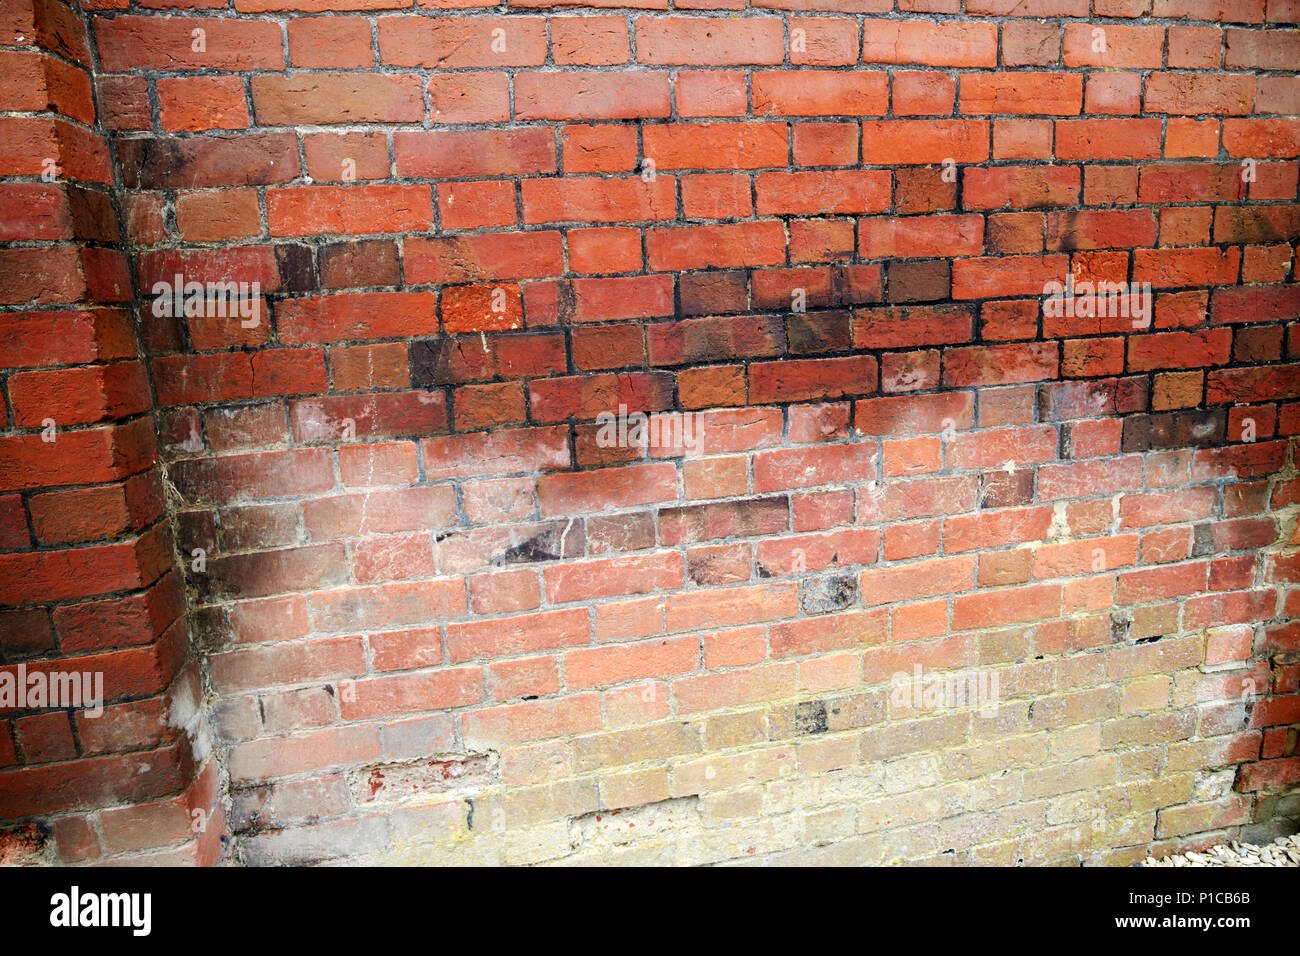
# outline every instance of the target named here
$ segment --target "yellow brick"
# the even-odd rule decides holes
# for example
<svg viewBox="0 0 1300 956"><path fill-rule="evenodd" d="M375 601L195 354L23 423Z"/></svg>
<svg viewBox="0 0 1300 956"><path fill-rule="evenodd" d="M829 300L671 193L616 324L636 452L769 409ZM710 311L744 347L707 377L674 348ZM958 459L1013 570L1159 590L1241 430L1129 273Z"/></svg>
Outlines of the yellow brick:
<svg viewBox="0 0 1300 956"><path fill-rule="evenodd" d="M1168 675L1158 674L1131 681L1124 685L1121 709L1124 713L1159 710L1169 705L1171 681Z"/></svg>
<svg viewBox="0 0 1300 956"><path fill-rule="evenodd" d="M501 754L501 777L503 783L514 785L537 784L573 775L571 744L566 741L549 741L540 744L503 750Z"/></svg>
<svg viewBox="0 0 1300 956"><path fill-rule="evenodd" d="M1126 679L1156 673L1166 673L1176 670L1198 666L1203 660L1203 638L1195 635L1178 638L1168 638L1148 644L1110 649L1107 655L1108 674L1115 679Z"/></svg>
<svg viewBox="0 0 1300 956"><path fill-rule="evenodd" d="M1118 776L1118 760L1114 755L1104 754L1063 765L1026 770L1024 774L1024 792L1027 800L1045 796L1052 796L1077 790L1089 790L1115 784Z"/></svg>
<svg viewBox="0 0 1300 956"><path fill-rule="evenodd" d="M1181 740L1192 736L1196 729L1196 713L1192 711L1178 711L1135 716L1108 721L1103 725L1103 749L1113 749L1123 746L1130 747L1143 744Z"/></svg>
<svg viewBox="0 0 1300 956"><path fill-rule="evenodd" d="M704 795L700 799L701 816L706 825L718 821L727 821L744 818L757 818L763 814L763 792L761 787L753 786Z"/></svg>
<svg viewBox="0 0 1300 956"><path fill-rule="evenodd" d="M747 745L766 742L768 738L768 725L765 710L754 709L746 711L717 715L706 718L701 722L703 731L704 747L706 751L724 750Z"/></svg>
<svg viewBox="0 0 1300 956"><path fill-rule="evenodd" d="M673 768L671 793L676 797L721 790L774 779L794 773L796 766L793 749L786 747L773 747L731 755L709 756L677 765Z"/></svg>
<svg viewBox="0 0 1300 956"><path fill-rule="evenodd" d="M1037 729L1057 728L1080 724L1117 714L1121 693L1116 685L1098 687L1045 697L1034 702L1031 726Z"/></svg>
<svg viewBox="0 0 1300 956"><path fill-rule="evenodd" d="M1066 727L1054 732L1049 736L1050 758L1055 762L1068 760L1094 754L1100 749L1101 735L1101 726L1094 723L1076 727Z"/></svg>
<svg viewBox="0 0 1300 956"><path fill-rule="evenodd" d="M1047 752L1047 734L1037 734L998 741L989 741L947 752L942 755L942 771L945 779L954 780L980 776L999 770L1040 765L1045 761Z"/></svg>
<svg viewBox="0 0 1300 956"><path fill-rule="evenodd" d="M977 642L977 660L979 665L983 667L993 664L1022 660L1029 656L1032 640L1032 630L1021 627L983 632L979 634Z"/></svg>
<svg viewBox="0 0 1300 956"><path fill-rule="evenodd" d="M857 762L859 743L859 736L853 733L840 735L812 736L796 741L795 746L800 771L805 774L817 774L850 766Z"/></svg>
<svg viewBox="0 0 1300 956"><path fill-rule="evenodd" d="M573 741L574 764L577 771L581 773L608 767L628 765L702 751L698 726L691 724L669 722L580 737Z"/></svg>
<svg viewBox="0 0 1300 956"><path fill-rule="evenodd" d="M668 798L669 794L668 772L666 768L656 767L608 774L600 778L601 804L607 809L616 809L658 802Z"/></svg>
<svg viewBox="0 0 1300 956"><path fill-rule="evenodd" d="M956 712L901 724L891 724L865 731L861 739L861 759L865 762L880 760L899 755L927 751L964 742L969 738L972 716L969 712Z"/></svg>

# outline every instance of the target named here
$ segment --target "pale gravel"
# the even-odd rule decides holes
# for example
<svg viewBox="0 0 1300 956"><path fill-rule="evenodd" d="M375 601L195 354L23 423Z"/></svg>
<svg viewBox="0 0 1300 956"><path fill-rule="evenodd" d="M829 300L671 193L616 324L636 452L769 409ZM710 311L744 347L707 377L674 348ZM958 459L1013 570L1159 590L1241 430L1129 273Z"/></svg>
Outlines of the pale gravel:
<svg viewBox="0 0 1300 956"><path fill-rule="evenodd" d="M1213 846L1199 852L1189 852L1156 859L1149 856L1144 862L1143 866L1166 867L1231 867L1254 866L1300 867L1300 833L1287 837L1280 837L1263 846L1233 842Z"/></svg>

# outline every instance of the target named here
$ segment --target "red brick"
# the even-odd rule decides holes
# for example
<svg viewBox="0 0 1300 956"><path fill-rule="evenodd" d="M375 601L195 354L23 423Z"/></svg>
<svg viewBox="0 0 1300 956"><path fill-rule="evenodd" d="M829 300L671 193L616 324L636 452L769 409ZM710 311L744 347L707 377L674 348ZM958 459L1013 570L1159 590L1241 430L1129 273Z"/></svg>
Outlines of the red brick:
<svg viewBox="0 0 1300 956"><path fill-rule="evenodd" d="M968 73L962 75L960 85L961 112L974 115L995 114L1025 114L1078 115L1082 104L1082 77L1078 74L1037 72L1023 73Z"/></svg>
<svg viewBox="0 0 1300 956"><path fill-rule="evenodd" d="M304 73L287 76L265 74L255 75L249 80L257 124L265 126L416 122L424 117L422 82L416 74L339 73Z"/></svg>
<svg viewBox="0 0 1300 956"><path fill-rule="evenodd" d="M671 111L667 73L571 71L560 72L520 72L515 76L515 100L516 120L601 120L666 117Z"/></svg>
<svg viewBox="0 0 1300 956"><path fill-rule="evenodd" d="M117 73L140 69L223 69L227 70L282 69L284 65L279 25L269 21L147 16L120 16L109 18L96 18L96 34L102 67L105 71ZM205 30L203 49L196 52L191 32L195 29Z"/></svg>
<svg viewBox="0 0 1300 956"><path fill-rule="evenodd" d="M756 116L883 116L889 111L888 78L884 72L856 71L852 73L826 70L801 70L797 71L756 71L752 78L754 112Z"/></svg>
<svg viewBox="0 0 1300 956"><path fill-rule="evenodd" d="M637 60L643 63L661 65L699 65L718 66L748 64L780 64L785 58L785 44L780 22L774 19L714 19L638 17L635 22Z"/></svg>

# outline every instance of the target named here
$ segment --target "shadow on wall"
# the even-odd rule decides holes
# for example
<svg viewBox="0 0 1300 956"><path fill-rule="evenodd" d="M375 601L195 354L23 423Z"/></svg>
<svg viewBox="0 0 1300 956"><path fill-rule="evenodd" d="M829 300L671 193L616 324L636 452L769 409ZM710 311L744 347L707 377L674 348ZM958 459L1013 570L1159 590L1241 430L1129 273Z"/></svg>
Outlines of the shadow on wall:
<svg viewBox="0 0 1300 956"><path fill-rule="evenodd" d="M1006 384L788 405L637 413L622 375L597 400L620 411L612 420L417 436L374 395L349 398L350 423L329 418L327 401L208 408L201 424L223 446L171 461L180 532L232 798L232 827L247 862L300 862L338 856L411 861L597 859L638 848L636 836L601 814L674 820L671 853L651 825L646 860L709 863L684 848L709 831L711 806L784 785L851 786L852 795L773 815L757 807L728 819L770 852L795 854L820 812L880 815L865 831L827 842L854 859L925 858L931 828L974 862L984 843L1038 863L1072 852L1111 862L1216 842L1228 828L1273 832L1294 814L1296 629L1297 472L1268 405L1149 413L1145 378ZM992 720L894 698L896 676L920 665L927 675L993 674L1001 691ZM955 791L996 812L991 834L968 833L956 807L884 832L890 805ZM1211 389L1250 386L1284 393L1290 372L1262 367L1211 372ZM804 387L797 358L775 373L777 390ZM745 718L761 728L734 739L718 733L717 723ZM617 789L641 773L664 778L632 797ZM303 466L306 455L330 462L329 473ZM545 833L544 849L508 849ZM992 360L1012 377L1026 366Z"/></svg>

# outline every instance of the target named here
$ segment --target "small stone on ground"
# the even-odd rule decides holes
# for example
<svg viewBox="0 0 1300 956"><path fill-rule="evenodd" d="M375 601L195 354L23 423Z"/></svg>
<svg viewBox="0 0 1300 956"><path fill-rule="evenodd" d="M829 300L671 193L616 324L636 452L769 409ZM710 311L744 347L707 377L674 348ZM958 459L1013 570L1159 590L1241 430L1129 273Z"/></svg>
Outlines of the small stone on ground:
<svg viewBox="0 0 1300 956"><path fill-rule="evenodd" d="M1149 857L1144 861L1144 866L1165 867L1224 867L1259 866L1300 867L1300 833L1286 837L1280 837L1263 846L1233 842L1213 846L1201 851L1172 855L1158 859Z"/></svg>

